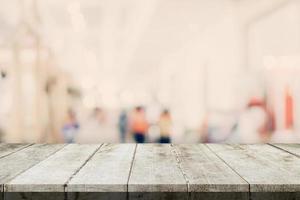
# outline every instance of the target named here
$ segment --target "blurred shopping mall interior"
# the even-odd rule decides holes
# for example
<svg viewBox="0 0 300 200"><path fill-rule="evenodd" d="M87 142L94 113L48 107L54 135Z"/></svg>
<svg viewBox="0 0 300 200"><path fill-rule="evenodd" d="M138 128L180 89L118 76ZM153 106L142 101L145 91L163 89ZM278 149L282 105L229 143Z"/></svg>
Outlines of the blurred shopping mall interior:
<svg viewBox="0 0 300 200"><path fill-rule="evenodd" d="M0 142L7 142L91 143L110 142L170 142L174 143L229 142L250 143L271 142L294 143L300 140L300 0L91 0L0 0Z"/></svg>

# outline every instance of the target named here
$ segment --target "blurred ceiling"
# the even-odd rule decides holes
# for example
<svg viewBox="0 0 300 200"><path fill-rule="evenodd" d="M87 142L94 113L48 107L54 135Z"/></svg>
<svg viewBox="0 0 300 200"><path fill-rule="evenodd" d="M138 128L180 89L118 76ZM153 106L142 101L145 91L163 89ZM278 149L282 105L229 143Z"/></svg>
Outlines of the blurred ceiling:
<svg viewBox="0 0 300 200"><path fill-rule="evenodd" d="M52 49L60 66L68 70L78 77L86 75L86 79L82 78L83 81L91 81L98 82L105 79L111 82L120 82L125 83L124 77L138 78L147 79L148 75L157 71L159 66L167 56L183 48L186 43L190 43L197 39L206 28L215 24L222 20L226 14L236 12L245 21L251 19L267 9L271 9L289 0L179 0L149 0L145 1L137 0L47 0L40 1L36 0L0 0L0 38L5 38L15 31L22 20L29 22L40 34L44 43Z"/></svg>

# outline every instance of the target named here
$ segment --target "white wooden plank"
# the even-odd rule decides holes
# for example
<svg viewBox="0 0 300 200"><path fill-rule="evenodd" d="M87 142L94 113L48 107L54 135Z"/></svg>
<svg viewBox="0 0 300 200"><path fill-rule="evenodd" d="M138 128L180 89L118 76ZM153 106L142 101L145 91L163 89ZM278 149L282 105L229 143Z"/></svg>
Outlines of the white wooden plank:
<svg viewBox="0 0 300 200"><path fill-rule="evenodd" d="M188 144L183 144L179 145L173 145L180 161L180 165L188 181L189 188L189 192L249 192L249 184L244 180L219 158L209 149L203 144L194 145Z"/></svg>
<svg viewBox="0 0 300 200"><path fill-rule="evenodd" d="M140 145L140 143L137 147L128 186L128 192L133 192L187 192L187 183L178 165L177 160L175 155L172 151L171 145L167 144L148 144Z"/></svg>
<svg viewBox="0 0 300 200"><path fill-rule="evenodd" d="M227 163L249 183L250 183L250 192L295 192L300 191L300 159L286 152L268 145L261 144L253 145L232 145L212 144L208 144L209 148L210 148Z"/></svg>
<svg viewBox="0 0 300 200"><path fill-rule="evenodd" d="M270 144L272 145L279 148L284 150L290 152L290 153L300 157L300 144Z"/></svg>
<svg viewBox="0 0 300 200"><path fill-rule="evenodd" d="M1 144L0 145L0 158L7 156L20 150L29 146L31 145L29 144L9 144L3 143Z"/></svg>
<svg viewBox="0 0 300 200"><path fill-rule="evenodd" d="M131 167L136 146L136 144L104 144L93 157L67 185L66 191L71 192L127 192L127 184Z"/></svg>
<svg viewBox="0 0 300 200"><path fill-rule="evenodd" d="M3 184L7 183L8 182L16 176L21 173L43 160L55 152L61 149L65 145L55 145L39 144L35 144L37 145L30 146L10 155L1 159L0 160L0 183L2 186L0 190L3 191Z"/></svg>
<svg viewBox="0 0 300 200"><path fill-rule="evenodd" d="M88 145L70 144L55 154L36 165L18 176L10 182L5 185L6 191L9 192L64 192L64 186L72 176L74 174L82 167L99 148L102 145Z"/></svg>

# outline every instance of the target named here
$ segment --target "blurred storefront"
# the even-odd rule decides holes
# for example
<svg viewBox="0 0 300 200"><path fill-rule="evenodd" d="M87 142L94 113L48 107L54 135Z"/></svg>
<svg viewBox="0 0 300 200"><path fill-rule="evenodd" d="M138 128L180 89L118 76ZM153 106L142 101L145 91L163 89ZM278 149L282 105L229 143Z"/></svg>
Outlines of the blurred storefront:
<svg viewBox="0 0 300 200"><path fill-rule="evenodd" d="M144 121L145 142L158 142L166 138L175 143L218 142L296 142L300 140L299 100L300 88L299 76L300 70L300 2L291 0L263 0L259 1L209 0L165 1L151 0L147 1L133 0L128 1L116 0L22 0L0 1L0 49L0 140L9 142L134 142L132 121L139 106L146 116L139 116L137 121Z"/></svg>

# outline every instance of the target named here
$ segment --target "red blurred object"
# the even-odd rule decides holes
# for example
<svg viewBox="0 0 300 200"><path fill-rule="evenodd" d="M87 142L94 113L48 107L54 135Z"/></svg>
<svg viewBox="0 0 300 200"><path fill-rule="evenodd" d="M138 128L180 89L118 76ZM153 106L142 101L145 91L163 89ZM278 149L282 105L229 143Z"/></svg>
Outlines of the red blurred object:
<svg viewBox="0 0 300 200"><path fill-rule="evenodd" d="M266 102L268 101L262 99L256 98L258 97L253 97L249 102L247 105L248 108L255 107L259 107L264 110L265 114L266 112L266 117L265 121L259 131L262 135L267 135L275 130L275 118L274 113L270 107L269 108Z"/></svg>
<svg viewBox="0 0 300 200"><path fill-rule="evenodd" d="M293 113L294 102L293 99L292 95L291 95L289 87L286 87L285 92L285 128L288 129L292 129L294 124Z"/></svg>
<svg viewBox="0 0 300 200"><path fill-rule="evenodd" d="M253 97L255 98L252 98L249 102L247 106L247 107L251 108L249 107L261 107L265 109L266 105L264 101L260 99Z"/></svg>

